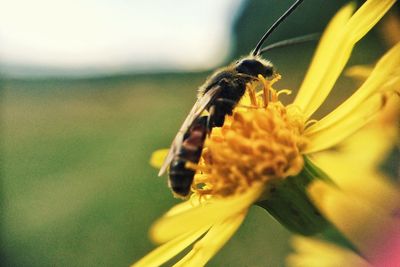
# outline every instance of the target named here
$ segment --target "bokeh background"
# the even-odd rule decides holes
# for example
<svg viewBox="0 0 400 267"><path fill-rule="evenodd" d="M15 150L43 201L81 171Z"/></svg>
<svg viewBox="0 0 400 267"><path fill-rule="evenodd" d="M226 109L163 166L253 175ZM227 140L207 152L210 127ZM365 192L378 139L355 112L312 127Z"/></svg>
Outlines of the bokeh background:
<svg viewBox="0 0 400 267"><path fill-rule="evenodd" d="M149 166L149 157L154 150L168 146L195 99L196 89L215 68L250 52L264 32L293 1L284 0L159 1L56 1L0 0L1 133L1 266L128 266L155 247L148 239L147 231L152 222L179 200L173 198L166 184L167 177L157 177L157 171ZM262 209L253 206L247 219L238 232L208 266L282 266L289 248L290 233L277 223ZM346 1L307 0L271 37L267 44L310 33L321 32L331 17ZM270 51L264 56L271 60L283 77L276 87L297 89L315 50L316 43L307 43ZM379 30L380 26L358 45L349 65L372 63L387 49ZM356 88L356 83L342 76L330 101L321 110L325 113Z"/></svg>

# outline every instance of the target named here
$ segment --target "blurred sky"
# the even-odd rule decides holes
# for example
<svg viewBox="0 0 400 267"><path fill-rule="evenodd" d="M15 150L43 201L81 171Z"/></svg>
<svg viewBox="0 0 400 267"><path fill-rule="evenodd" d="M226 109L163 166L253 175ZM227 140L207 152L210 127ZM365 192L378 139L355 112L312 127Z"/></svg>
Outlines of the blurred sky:
<svg viewBox="0 0 400 267"><path fill-rule="evenodd" d="M100 71L105 70L119 70L127 67L145 71L155 67L165 69L204 69L219 64L227 54L229 49L231 24L240 6L241 0L184 0L153 0L149 1L137 0L34 0L0 0L0 62L4 69L25 66L55 69L67 69Z"/></svg>

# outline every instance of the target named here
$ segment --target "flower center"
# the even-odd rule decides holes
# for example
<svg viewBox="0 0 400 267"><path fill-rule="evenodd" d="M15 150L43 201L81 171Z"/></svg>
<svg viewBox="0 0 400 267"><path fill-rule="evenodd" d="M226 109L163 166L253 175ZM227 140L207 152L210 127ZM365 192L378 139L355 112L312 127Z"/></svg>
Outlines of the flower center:
<svg viewBox="0 0 400 267"><path fill-rule="evenodd" d="M214 128L205 145L200 163L197 168L198 172L195 176L193 189L198 195L229 196L246 191L255 182L265 183L272 180L281 179L297 174L302 170L304 162L301 152L306 146L307 140L302 134L304 127L304 122L299 111L290 106L285 106L278 100L280 93L290 93L290 90L282 90L278 92L272 88L272 84L278 79L267 81L261 76L258 82L254 82L248 85L246 94L234 110L232 116L227 116L224 125L220 128ZM257 95L255 91L261 84L262 89Z"/></svg>

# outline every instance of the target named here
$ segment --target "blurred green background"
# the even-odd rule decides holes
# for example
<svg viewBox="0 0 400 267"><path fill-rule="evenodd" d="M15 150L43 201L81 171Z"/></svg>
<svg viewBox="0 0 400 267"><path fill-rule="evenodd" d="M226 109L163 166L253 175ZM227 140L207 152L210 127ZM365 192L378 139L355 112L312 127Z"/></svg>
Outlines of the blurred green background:
<svg viewBox="0 0 400 267"><path fill-rule="evenodd" d="M166 185L167 177L157 177L157 171L149 166L149 157L154 150L168 146L195 99L196 90L210 72L159 72L119 74L76 78L72 77L13 77L3 76L1 94L2 203L1 260L3 266L127 266L140 258L154 247L148 238L147 231L152 222L180 200L174 199ZM290 233L277 223L262 209L254 206L239 231L209 264L209 266L282 266L289 247L288 241ZM231 15L236 17L232 30L232 41L231 56L226 61L249 52L262 34L292 1L260 1L243 1L236 13ZM276 32L268 43L322 30L331 16L345 1L315 1L307 1ZM315 44L305 44L272 51L266 55L275 65L283 77L276 88L297 88L308 66ZM385 51L377 36L373 34L358 46L350 64L373 62ZM339 82L334 100L324 105L324 110L330 110L335 103L350 93L356 87L345 77Z"/></svg>

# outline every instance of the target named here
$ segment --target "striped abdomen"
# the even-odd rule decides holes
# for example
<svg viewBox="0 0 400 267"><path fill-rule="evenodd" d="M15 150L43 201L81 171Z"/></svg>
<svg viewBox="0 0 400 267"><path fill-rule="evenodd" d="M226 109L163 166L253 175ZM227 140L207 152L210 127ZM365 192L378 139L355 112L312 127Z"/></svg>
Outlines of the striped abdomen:
<svg viewBox="0 0 400 267"><path fill-rule="evenodd" d="M191 185L195 174L195 170L186 168L186 162L190 162L196 164L199 162L207 133L207 116L203 116L194 120L193 124L184 135L182 145L180 150L172 161L170 165L169 178L169 184L172 190L177 194L184 197L189 194Z"/></svg>

